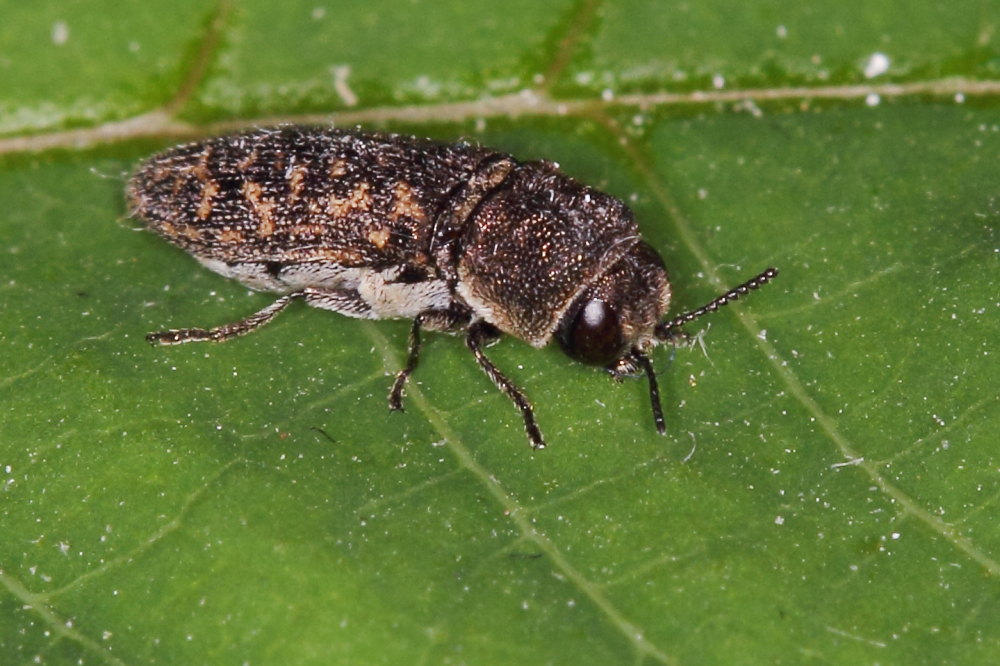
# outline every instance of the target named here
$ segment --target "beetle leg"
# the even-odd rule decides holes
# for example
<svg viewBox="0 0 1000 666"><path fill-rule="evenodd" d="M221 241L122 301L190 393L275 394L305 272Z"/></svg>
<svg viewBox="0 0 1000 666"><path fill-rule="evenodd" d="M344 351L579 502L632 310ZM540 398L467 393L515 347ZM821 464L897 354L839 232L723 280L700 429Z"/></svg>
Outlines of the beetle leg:
<svg viewBox="0 0 1000 666"><path fill-rule="evenodd" d="M521 412L525 429L532 447L537 450L545 448L546 444L536 423L532 407L520 389L504 375L486 356L483 352L481 346L483 342L495 337L496 333L492 326L481 321L473 324L469 327L466 338L466 344L473 353L480 367L490 379L515 405Z"/></svg>
<svg viewBox="0 0 1000 666"><path fill-rule="evenodd" d="M640 375L640 369L634 357L631 352L609 366L606 369L617 383L622 383L625 377L634 377Z"/></svg>
<svg viewBox="0 0 1000 666"><path fill-rule="evenodd" d="M635 348L630 355L637 365L642 368L648 379L651 404L655 425L658 433L662 435L666 434L666 430L658 384L653 366L648 356L644 354Z"/></svg>
<svg viewBox="0 0 1000 666"><path fill-rule="evenodd" d="M210 329L193 328L181 329L174 329L150 333L146 336L146 340L151 343L158 343L162 345L173 345L199 341L212 341L221 342L248 333L269 322L296 298L305 297L308 290L303 290L284 295L268 306L244 319Z"/></svg>
<svg viewBox="0 0 1000 666"><path fill-rule="evenodd" d="M407 362L404 368L398 372L388 397L389 407L391 411L403 411L402 398L405 383L418 364L420 344L420 329L426 313L421 313L414 318L409 337L409 350Z"/></svg>
<svg viewBox="0 0 1000 666"><path fill-rule="evenodd" d="M406 381L418 365L421 342L420 333L421 328L437 331L453 331L465 325L468 321L468 312L452 309L446 310L427 310L419 314L414 318L409 337L409 349L407 362L404 368L398 372L388 397L389 407L391 411L404 411L402 404L403 391Z"/></svg>
<svg viewBox="0 0 1000 666"><path fill-rule="evenodd" d="M289 305L294 299L301 298L314 307L335 310L349 316L366 317L366 313L353 306L355 292L343 292L326 289L305 288L282 296L268 306L241 320L209 329L196 328L174 329L150 333L146 337L147 341L154 344L171 345L205 341L222 342L251 332L268 323Z"/></svg>

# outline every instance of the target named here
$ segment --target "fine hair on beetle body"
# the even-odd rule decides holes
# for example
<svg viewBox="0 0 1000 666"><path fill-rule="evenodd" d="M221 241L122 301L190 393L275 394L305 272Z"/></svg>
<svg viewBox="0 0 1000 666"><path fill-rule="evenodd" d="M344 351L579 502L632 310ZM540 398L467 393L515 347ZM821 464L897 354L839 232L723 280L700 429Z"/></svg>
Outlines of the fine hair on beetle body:
<svg viewBox="0 0 1000 666"><path fill-rule="evenodd" d="M656 377L649 354L652 347L683 337L682 326L768 283L778 272L772 267L696 309L666 320L672 292L660 254L642 240L632 212L621 200L565 176L552 161L519 162L512 156L469 143L449 144L400 135L304 126L288 125L248 131L178 146L146 160L133 174L126 189L130 214L212 270L254 289L280 294L272 304L241 320L213 328L172 329L147 335L149 342L168 345L199 341L222 341L248 333L271 320L294 300L361 319L411 318L408 358L389 390L389 407L401 411L406 382L418 365L422 330L461 333L480 369L519 409L530 444L538 450L546 445L527 397L485 354L484 346L506 333L540 349L554 340L570 358L608 370L616 379L635 374L646 375L655 426L662 435L666 430Z"/></svg>

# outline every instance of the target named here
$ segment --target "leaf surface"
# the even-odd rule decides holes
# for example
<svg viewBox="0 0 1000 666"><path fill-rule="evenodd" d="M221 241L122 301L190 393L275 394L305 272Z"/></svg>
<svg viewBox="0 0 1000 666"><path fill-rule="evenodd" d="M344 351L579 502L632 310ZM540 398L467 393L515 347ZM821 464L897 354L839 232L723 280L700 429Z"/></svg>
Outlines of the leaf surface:
<svg viewBox="0 0 1000 666"><path fill-rule="evenodd" d="M998 2L946 14L934 3L853 3L793 9L776 2L668 6L647 2L307 4L106 3L53 10L6 2L0 37L0 227L3 231L0 339L0 662L6 663L802 663L994 663L1000 656L1000 530L994 516L1000 495L997 224L1000 170ZM526 159L555 159L568 174L624 198L670 269L676 312L693 308L772 264L782 270L774 285L690 327L694 345L655 352L669 435L654 432L644 381L615 382L550 350L506 338L487 353L532 399L550 448L530 451L516 410L481 374L459 338L429 334L402 415L385 410L391 377L406 359L407 321L362 322L297 305L259 332L228 344L151 348L142 336L162 328L216 325L244 317L273 299L213 275L127 218L122 192L126 175L143 157L186 136L332 113L332 119L453 140L466 137Z"/></svg>

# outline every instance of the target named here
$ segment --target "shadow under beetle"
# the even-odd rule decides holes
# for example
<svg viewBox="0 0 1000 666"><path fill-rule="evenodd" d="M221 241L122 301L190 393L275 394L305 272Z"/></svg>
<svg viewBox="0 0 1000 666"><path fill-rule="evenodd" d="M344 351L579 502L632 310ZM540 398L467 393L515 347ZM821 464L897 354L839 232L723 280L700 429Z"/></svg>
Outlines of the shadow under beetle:
<svg viewBox="0 0 1000 666"><path fill-rule="evenodd" d="M126 186L130 213L212 270L254 289L284 294L271 305L242 320L212 329L191 328L151 333L148 341L163 344L226 340L251 331L271 320L294 299L360 319L413 318L408 359L388 394L390 409L401 410L404 384L418 364L421 329L462 333L481 369L519 409L532 447L546 446L528 401L519 389L484 355L483 346L504 332L540 348L555 339L570 358L607 369L616 379L641 372L646 374L656 428L666 432L656 378L648 353L653 346L683 335L679 327L765 284L778 273L773 267L697 309L664 322L672 293L661 256L641 239L631 211L622 201L569 178L552 162L520 162L505 154L467 143L446 144L399 135L298 126L279 126L178 146L147 160Z"/></svg>

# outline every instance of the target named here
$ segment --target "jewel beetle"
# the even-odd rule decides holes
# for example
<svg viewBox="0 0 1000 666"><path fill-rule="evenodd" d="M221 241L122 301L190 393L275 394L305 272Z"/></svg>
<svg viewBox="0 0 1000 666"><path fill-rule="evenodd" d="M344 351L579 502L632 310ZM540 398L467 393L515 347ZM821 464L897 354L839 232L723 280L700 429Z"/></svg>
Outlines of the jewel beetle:
<svg viewBox="0 0 1000 666"><path fill-rule="evenodd" d="M570 178L550 161L521 162L509 155L466 142L443 143L395 134L286 125L213 138L172 148L145 161L130 178L126 189L130 214L212 270L254 289L282 294L272 304L242 320L210 329L189 328L150 333L149 342L163 344L226 340L249 332L268 322L295 299L358 319L412 318L408 359L389 391L389 408L400 411L405 383L418 364L422 329L461 333L480 368L519 409L530 444L537 450L546 446L529 400L484 354L485 345L505 333L540 348L555 340L571 359L606 369L616 378L642 373L647 377L655 426L662 435L665 425L650 349L682 335L681 326L769 282L778 272L772 267L694 311L666 320L671 294L667 271L658 253L641 238L631 210L619 199Z"/></svg>

